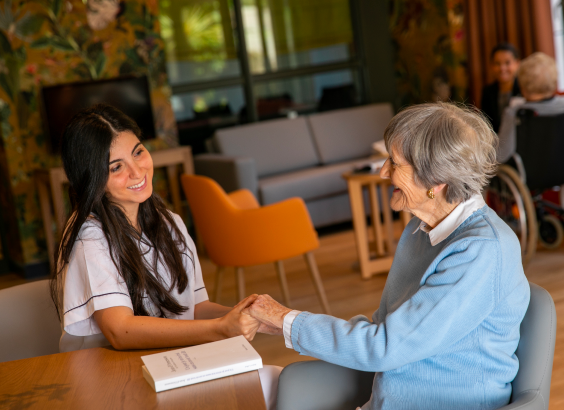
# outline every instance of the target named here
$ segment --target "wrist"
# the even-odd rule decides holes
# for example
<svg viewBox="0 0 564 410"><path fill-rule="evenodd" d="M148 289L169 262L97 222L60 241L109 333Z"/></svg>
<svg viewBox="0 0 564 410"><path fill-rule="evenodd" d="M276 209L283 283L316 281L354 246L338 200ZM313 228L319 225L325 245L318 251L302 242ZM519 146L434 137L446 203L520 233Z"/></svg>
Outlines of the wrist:
<svg viewBox="0 0 564 410"><path fill-rule="evenodd" d="M286 308L285 310L278 315L279 316L276 324L275 324L277 328L282 328L284 323L284 319L288 313L289 313L293 310L292 309Z"/></svg>
<svg viewBox="0 0 564 410"><path fill-rule="evenodd" d="M231 337L231 330L229 325L229 321L226 319L226 315L212 320L214 323L214 333L218 339L216 340L220 340Z"/></svg>

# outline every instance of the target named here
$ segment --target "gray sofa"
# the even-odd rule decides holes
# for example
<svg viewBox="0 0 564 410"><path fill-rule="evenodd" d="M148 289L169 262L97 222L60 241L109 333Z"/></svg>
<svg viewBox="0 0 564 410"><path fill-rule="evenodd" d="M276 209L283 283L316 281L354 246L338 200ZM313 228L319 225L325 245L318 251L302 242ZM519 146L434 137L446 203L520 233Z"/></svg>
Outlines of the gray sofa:
<svg viewBox="0 0 564 410"><path fill-rule="evenodd" d="M228 192L242 188L250 189L264 206L292 197L300 197L304 199L316 228L350 220L351 214L346 182L340 175L356 166L365 163L372 152L372 143L382 139L384 131L394 112L390 104L373 104L365 106L333 111L292 119L279 119L218 130L213 141L218 153L198 155L194 158L196 174L205 175L214 179Z"/></svg>

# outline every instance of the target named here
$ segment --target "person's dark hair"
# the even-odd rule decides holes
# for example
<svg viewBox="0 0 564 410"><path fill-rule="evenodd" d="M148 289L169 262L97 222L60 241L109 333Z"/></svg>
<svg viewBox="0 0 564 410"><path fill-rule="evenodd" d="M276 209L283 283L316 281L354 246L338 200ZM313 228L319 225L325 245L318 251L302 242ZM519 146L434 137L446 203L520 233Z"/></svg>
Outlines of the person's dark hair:
<svg viewBox="0 0 564 410"><path fill-rule="evenodd" d="M494 57L497 52L501 51L510 52L516 60L520 59L520 54L516 47L510 43L504 42L496 45L492 50L490 54L490 58L492 61Z"/></svg>
<svg viewBox="0 0 564 410"><path fill-rule="evenodd" d="M180 294L188 287L188 280L181 253L186 253L192 261L192 268L195 269L194 257L187 245L184 237L160 197L154 193L138 207L138 232L129 222L122 207L106 196L106 186L109 176L110 146L120 132L130 131L140 138L141 132L137 124L121 111L107 104L98 104L76 114L67 125L62 138L61 151L64 169L69 181L72 213L64 229L60 245L55 254L55 265L51 281L51 295L61 319L64 315L61 298L65 267L68 263L75 243L79 238L80 229L89 217L99 221L108 245L111 258L129 291L135 316L150 316L143 302L144 297L148 297L158 310L159 317L166 317L166 312L180 314L188 309L180 304L170 293L176 287ZM159 281L158 260L170 271L171 282L168 289ZM154 259L146 263L140 248L141 244L152 247Z"/></svg>

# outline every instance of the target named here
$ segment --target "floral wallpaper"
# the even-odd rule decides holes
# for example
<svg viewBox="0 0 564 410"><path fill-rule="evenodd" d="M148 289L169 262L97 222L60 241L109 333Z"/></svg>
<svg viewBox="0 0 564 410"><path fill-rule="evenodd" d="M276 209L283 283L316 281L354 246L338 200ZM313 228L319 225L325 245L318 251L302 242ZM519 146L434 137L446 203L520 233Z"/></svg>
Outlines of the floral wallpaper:
<svg viewBox="0 0 564 410"><path fill-rule="evenodd" d="M0 5L0 121L10 182L21 241L21 260L15 261L23 265L47 260L43 226L33 175L34 170L59 165L59 158L49 154L40 113L40 86L115 77L125 75L149 75L158 138L149 142L149 149L158 149L177 145L177 133L173 112L169 103L170 89L167 81L163 43L160 34L157 0L133 0L129 1L107 0L1 0Z"/></svg>
<svg viewBox="0 0 564 410"><path fill-rule="evenodd" d="M467 58L464 28L463 0L390 0L390 28L395 50L395 67L398 95L397 105L401 107L418 103L441 100L465 101L467 94Z"/></svg>

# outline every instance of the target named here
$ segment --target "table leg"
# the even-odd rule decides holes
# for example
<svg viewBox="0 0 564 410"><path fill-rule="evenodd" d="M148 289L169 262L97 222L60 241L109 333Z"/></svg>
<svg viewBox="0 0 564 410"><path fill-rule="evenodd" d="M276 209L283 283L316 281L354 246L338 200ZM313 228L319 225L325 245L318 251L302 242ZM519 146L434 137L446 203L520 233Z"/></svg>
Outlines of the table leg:
<svg viewBox="0 0 564 410"><path fill-rule="evenodd" d="M396 245L394 240L393 229L392 215L390 205L388 189L389 189L389 184L379 184L380 191L382 199L382 205L384 217L384 221L386 234L386 244L387 250L389 254L394 254Z"/></svg>
<svg viewBox="0 0 564 410"><path fill-rule="evenodd" d="M55 239L54 234L52 228L52 212L48 190L48 189L44 181L42 181L38 178L36 178L36 184L38 192L44 228L50 267L54 267L54 259Z"/></svg>
<svg viewBox="0 0 564 410"><path fill-rule="evenodd" d="M182 214L182 209L180 195L180 191L179 178L177 172L177 165L166 166L167 170L167 173L173 206L174 208L174 212L180 215Z"/></svg>
<svg viewBox="0 0 564 410"><path fill-rule="evenodd" d="M362 187L360 183L356 181L350 180L348 182L349 196L351 204L351 208L356 241L362 279L368 279L371 275L369 268L370 256L369 252L365 212L363 202Z"/></svg>
<svg viewBox="0 0 564 410"><path fill-rule="evenodd" d="M62 180L60 176L54 173L50 172L49 178L50 176L51 191L56 224L57 224L56 231L56 238L59 239L62 234L62 230L64 229L65 219L65 213L63 195L63 186L64 180Z"/></svg>
<svg viewBox="0 0 564 410"><path fill-rule="evenodd" d="M183 163L184 173L191 175L194 174L194 169L193 158L191 153L191 149L188 147L183 147L185 148L184 153L184 161Z"/></svg>
<svg viewBox="0 0 564 410"><path fill-rule="evenodd" d="M371 183L368 185L369 191L369 195L371 207L371 212L372 226L374 233L374 241L376 245L376 251L378 256L384 256L384 245L382 231L382 226L380 216L380 210L376 188L376 184Z"/></svg>

